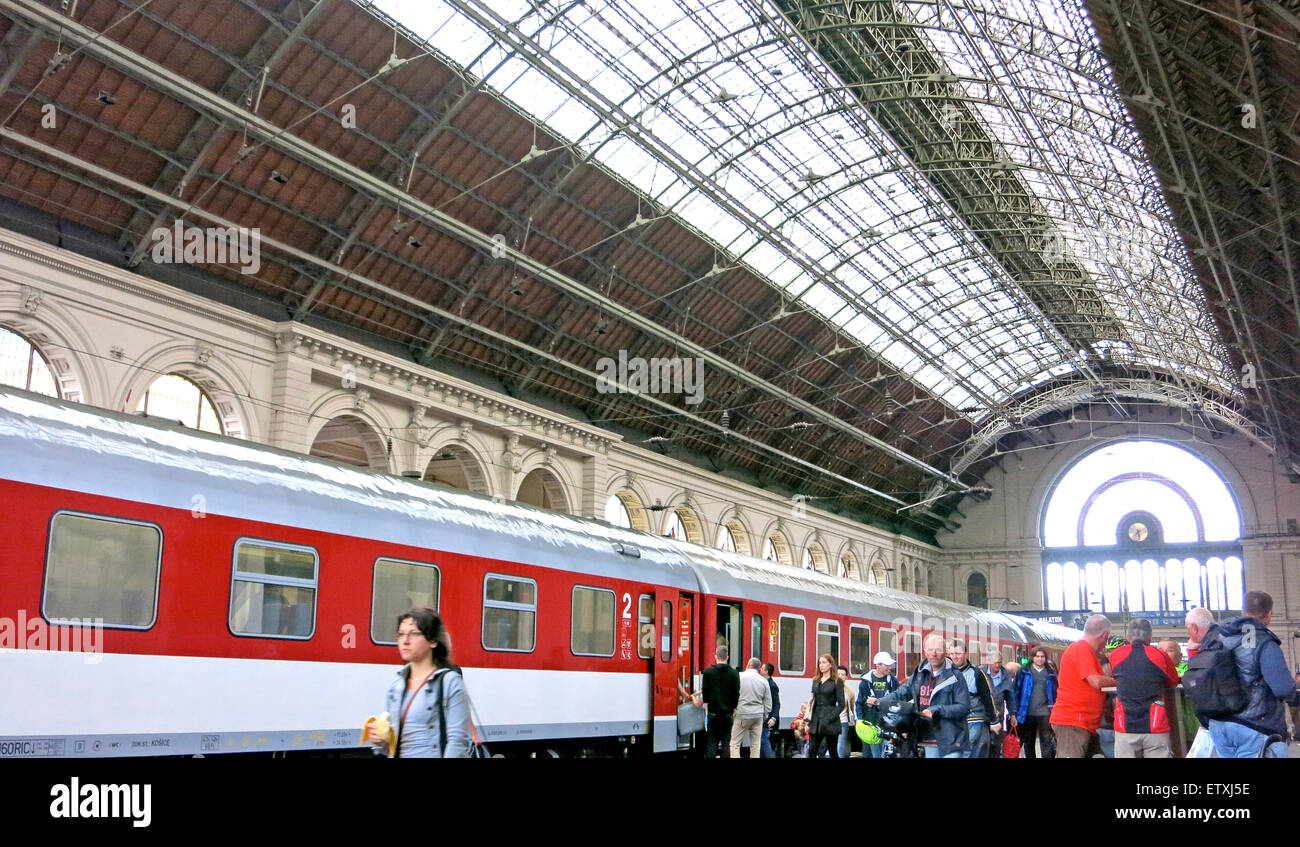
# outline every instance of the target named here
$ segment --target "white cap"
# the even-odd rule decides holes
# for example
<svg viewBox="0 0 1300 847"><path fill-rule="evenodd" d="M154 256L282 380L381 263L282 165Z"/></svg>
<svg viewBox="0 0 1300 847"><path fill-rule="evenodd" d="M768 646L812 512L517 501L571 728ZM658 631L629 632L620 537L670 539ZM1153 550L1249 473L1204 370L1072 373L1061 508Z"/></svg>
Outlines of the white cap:
<svg viewBox="0 0 1300 847"><path fill-rule="evenodd" d="M895 661L887 652L881 651L876 654L873 660L873 664L896 665Z"/></svg>

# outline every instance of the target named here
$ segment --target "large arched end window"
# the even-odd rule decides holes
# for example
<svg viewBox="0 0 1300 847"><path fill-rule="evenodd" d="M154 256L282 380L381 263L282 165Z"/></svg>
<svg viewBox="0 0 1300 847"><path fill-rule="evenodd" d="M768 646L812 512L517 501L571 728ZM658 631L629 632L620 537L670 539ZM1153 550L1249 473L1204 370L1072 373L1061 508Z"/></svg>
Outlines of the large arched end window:
<svg viewBox="0 0 1300 847"><path fill-rule="evenodd" d="M1240 541L1241 519L1236 499L1220 475L1200 457L1176 445L1157 441L1122 441L1100 447L1075 462L1055 484L1044 507L1042 528L1044 600L1048 609L1072 612L1166 614L1179 624L1187 609L1200 606L1216 611L1240 610L1244 587Z"/></svg>
<svg viewBox="0 0 1300 847"><path fill-rule="evenodd" d="M188 427L217 434L223 434L223 426L214 404L205 392L192 381L178 374L167 374L153 381L139 400L136 411L154 417L177 421Z"/></svg>
<svg viewBox="0 0 1300 847"><path fill-rule="evenodd" d="M53 397L60 397L58 383L48 362L38 348L21 335L0 327L0 383Z"/></svg>
<svg viewBox="0 0 1300 847"><path fill-rule="evenodd" d="M966 601L968 605L978 608L987 608L988 604L987 583L986 577L981 572L973 572L968 576L966 586Z"/></svg>

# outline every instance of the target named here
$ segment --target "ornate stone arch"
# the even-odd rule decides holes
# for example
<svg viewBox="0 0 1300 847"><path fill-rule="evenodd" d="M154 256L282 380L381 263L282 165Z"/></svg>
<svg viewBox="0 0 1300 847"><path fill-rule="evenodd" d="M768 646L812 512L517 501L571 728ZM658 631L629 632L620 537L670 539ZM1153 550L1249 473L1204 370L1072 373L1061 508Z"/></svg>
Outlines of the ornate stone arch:
<svg viewBox="0 0 1300 847"><path fill-rule="evenodd" d="M96 350L97 346L81 324L59 301L30 286L14 285L11 289L7 284L0 292L0 325L24 337L38 349L49 365L63 399L108 408L118 408L109 402L104 362L86 353Z"/></svg>
<svg viewBox="0 0 1300 847"><path fill-rule="evenodd" d="M836 566L836 574L857 581L864 581L864 575L858 554L855 550L853 542L849 541L843 544L835 558Z"/></svg>
<svg viewBox="0 0 1300 847"><path fill-rule="evenodd" d="M650 502L643 488L635 478L634 474L616 474L606 489L606 503L612 497L617 497L627 511L632 528L647 532L651 531L646 503ZM606 505L602 504L602 516Z"/></svg>
<svg viewBox="0 0 1300 847"><path fill-rule="evenodd" d="M811 559L814 571L828 574L832 573L829 557L818 533L814 531L805 542L804 549L805 555L802 559ZM799 564L803 566L805 562L801 560Z"/></svg>
<svg viewBox="0 0 1300 847"><path fill-rule="evenodd" d="M893 588L893 582L888 561L879 548L872 552L867 571L864 577L867 582Z"/></svg>
<svg viewBox="0 0 1300 847"><path fill-rule="evenodd" d="M573 514L575 499L568 492L577 490L568 476L560 462L552 462L550 456L540 451L535 451L524 459L516 476L518 480L511 499L518 501L520 493L529 477L534 477L540 484L547 499L551 501L553 511Z"/></svg>
<svg viewBox="0 0 1300 847"><path fill-rule="evenodd" d="M420 454L424 457L422 477L425 481L437 482L479 494L492 495L485 463L475 446L462 440L446 441L440 446L431 450L422 450ZM449 476L444 468L454 469L456 476Z"/></svg>
<svg viewBox="0 0 1300 847"><path fill-rule="evenodd" d="M686 492L681 492L672 496L665 506L659 532L664 534L673 515L680 519L686 534L685 540L698 544L706 544L704 529L704 523L700 516L701 512L694 506Z"/></svg>
<svg viewBox="0 0 1300 847"><path fill-rule="evenodd" d="M717 529L712 540L712 546L718 546L718 538L724 529L729 531L738 552L745 555L756 556L754 541L755 536L749 528L747 518L739 508L733 506L723 513L717 524Z"/></svg>
<svg viewBox="0 0 1300 847"><path fill-rule="evenodd" d="M776 556L775 561L795 567L800 567L802 562L795 559L797 548L793 543L789 534L790 530L779 518L769 522L765 531L761 536L762 542L757 555L761 557L765 556L767 543L771 542Z"/></svg>
<svg viewBox="0 0 1300 847"><path fill-rule="evenodd" d="M243 375L236 369L211 345L190 340L176 340L159 345L141 355L120 389L120 396L114 399L115 408L134 409L146 390L159 378L168 374L178 374L198 386L212 402L221 420L223 434L233 437L258 440L257 421L246 401L254 393Z"/></svg>
<svg viewBox="0 0 1300 847"><path fill-rule="evenodd" d="M391 472L391 463L383 433L391 431L393 426L382 417L382 411L371 407L368 401L368 393L363 388L355 391L332 391L323 396L309 413L306 431L308 438L305 452L310 452L324 429L333 422L342 418L355 419L365 426L356 432L361 441L370 469L384 472Z"/></svg>

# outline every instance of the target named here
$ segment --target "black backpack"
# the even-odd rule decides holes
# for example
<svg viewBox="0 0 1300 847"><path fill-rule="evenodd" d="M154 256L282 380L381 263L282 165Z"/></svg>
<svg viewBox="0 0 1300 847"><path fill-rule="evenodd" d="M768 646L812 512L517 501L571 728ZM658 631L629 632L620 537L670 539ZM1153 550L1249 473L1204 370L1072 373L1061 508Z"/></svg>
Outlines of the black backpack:
<svg viewBox="0 0 1300 847"><path fill-rule="evenodd" d="M1199 717L1217 719L1231 716L1241 712L1249 704L1249 692L1242 682L1233 650L1227 648L1216 639L1188 660L1188 670L1182 676L1183 688Z"/></svg>

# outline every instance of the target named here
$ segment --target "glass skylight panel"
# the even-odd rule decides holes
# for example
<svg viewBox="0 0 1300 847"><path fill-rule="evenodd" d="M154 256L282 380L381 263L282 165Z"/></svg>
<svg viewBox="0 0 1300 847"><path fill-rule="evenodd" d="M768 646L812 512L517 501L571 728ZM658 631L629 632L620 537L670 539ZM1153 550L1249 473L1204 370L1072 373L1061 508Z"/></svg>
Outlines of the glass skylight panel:
<svg viewBox="0 0 1300 847"><path fill-rule="evenodd" d="M946 358L955 342L972 351L1014 343L1035 351L987 364L972 354L925 377L939 395L972 405L974 392L955 390L963 380L995 401L1008 397L1015 374L1041 371L1039 360L1061 362L1063 353L1028 314L1000 290L1014 283L983 261L971 276L960 256L987 257L981 245L956 225L933 188L897 170L910 167L856 101L772 8L740 0L638 3L605 1L564 7L464 0L469 10L493 9L550 52L547 62L569 69L592 92L623 106L604 117L558 91L541 71L509 69L507 97L546 120L553 131L596 152L597 159L779 286L807 291L802 299L900 369L914 368L920 350ZM1105 114L1124 120L1123 106L1080 74L1064 73L1021 47L1031 26L1003 21L985 0L960 7L903 4L920 21L941 14L948 25L958 18L975 37L966 41L929 27L925 33L956 74L1037 86L1045 92L1026 94L1032 118L1021 124L1020 101L972 105L1010 159L1024 166L1016 172L1054 217L1084 226L1128 216L1172 242L1174 230L1163 224L1165 210L1133 209L1132 182L1151 179L1148 166L1114 150L1103 153L1094 128ZM464 65L493 40L441 0L385 0L378 5L422 35L438 31L437 48ZM1082 15L1049 16L1036 4L1016 3L1018 17L1059 34L1053 40L1072 39ZM861 316L846 315L841 298L824 285L807 286L807 273L791 255L861 296ZM1065 124L1045 120L1053 110L1082 101L1096 112ZM1122 178L1103 209L1094 188L1075 186L1103 171L1098 180ZM1050 162L1041 159L1043 126L1068 154ZM684 168L727 197L720 206L687 180ZM631 114L641 121L624 130L634 142L604 143ZM901 327L921 321L900 343L872 315ZM1007 91L975 81L961 83L972 97ZM1052 176L1077 158L1098 163L1065 176ZM1127 282L1095 260L1093 271L1121 288ZM1180 264L1161 263L1162 273L1187 278ZM980 22L987 25L996 44L978 35ZM779 229L773 233L754 225L763 220ZM1000 322L1012 330L992 334ZM934 285L915 284L921 274Z"/></svg>

